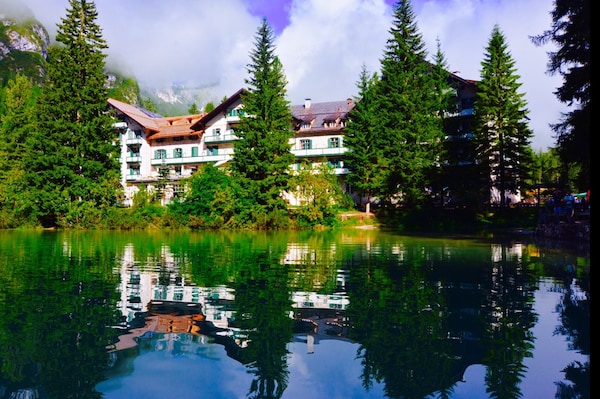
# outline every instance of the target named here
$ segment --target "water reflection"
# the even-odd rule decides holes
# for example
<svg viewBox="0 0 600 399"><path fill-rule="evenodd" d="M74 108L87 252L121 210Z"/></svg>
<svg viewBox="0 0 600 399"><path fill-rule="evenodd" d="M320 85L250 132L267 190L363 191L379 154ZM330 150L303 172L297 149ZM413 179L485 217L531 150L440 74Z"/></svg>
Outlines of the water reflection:
<svg viewBox="0 0 600 399"><path fill-rule="evenodd" d="M352 351L350 359L337 365L342 369L356 363L359 388L341 387L345 380L309 381L317 386L330 385L353 397L426 398L452 398L463 390L468 373L481 370L479 397L510 398L542 396L542 388L525 382L540 378L528 364L544 350L545 336L535 331L539 326L538 295L550 287L561 295L553 310L559 313L561 325L551 327L570 342L567 350L584 356L560 356L576 360L553 366L565 373L562 379L544 382L564 398L589 396L589 257L526 243L401 237L385 232L290 233L132 234L0 233L0 283L4 288L0 297L0 359L2 363L0 399L37 394L39 398L93 397L125 397L141 386L124 389L113 384L125 377L145 373L147 385L154 374L134 361L146 356L161 364L186 364L187 371L210 367L242 384L226 395L227 383L216 387L215 397L279 398L298 396L298 362L310 363L308 356L346 357L342 352ZM221 347L231 361L226 368L217 367ZM187 384L207 387L197 370ZM329 354L333 343L345 344L334 352Z"/></svg>

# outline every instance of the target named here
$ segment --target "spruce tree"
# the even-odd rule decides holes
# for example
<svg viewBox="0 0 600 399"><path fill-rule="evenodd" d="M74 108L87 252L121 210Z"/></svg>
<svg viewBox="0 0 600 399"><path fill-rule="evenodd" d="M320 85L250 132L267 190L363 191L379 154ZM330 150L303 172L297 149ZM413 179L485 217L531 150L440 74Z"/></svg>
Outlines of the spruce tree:
<svg viewBox="0 0 600 399"><path fill-rule="evenodd" d="M434 58L434 62L431 66L431 76L433 80L436 94L433 100L437 103L435 114L439 119L443 130L446 131L446 121L448 113L453 107L453 101L456 101L456 90L451 87L450 80L450 75L448 71L448 65L444 54L441 48L441 43L438 37L436 42L437 48ZM444 201L444 187L448 187L450 178L444 173L443 166L449 164L448 155L448 140L442 140L442 146L438 146L439 150L435 164L429 170L429 176L428 178L431 182L432 192L432 196L440 199L440 203L443 207Z"/></svg>
<svg viewBox="0 0 600 399"><path fill-rule="evenodd" d="M246 66L249 76L245 81L248 86L242 97L245 113L240 119L240 124L235 134L239 137L234 146L234 154L231 166L234 174L248 194L252 221L259 227L277 227L287 219L287 205L280 195L289 188L290 166L294 160L289 141L293 134L291 129L292 119L289 103L286 99L286 80L282 65L275 53L274 36L272 29L264 18L255 36L255 47L250 54L252 62Z"/></svg>
<svg viewBox="0 0 600 399"><path fill-rule="evenodd" d="M25 185L23 181L23 175L28 166L25 161L27 152L25 144L31 128L33 117L33 110L36 99L39 94L39 86L33 86L30 78L17 74L14 80L9 81L7 86L3 90L4 103L6 107L4 112L0 117L0 215L0 227L14 227L25 221L19 219L23 204L22 192Z"/></svg>
<svg viewBox="0 0 600 399"><path fill-rule="evenodd" d="M518 81L520 77L516 72L515 63L508 49L505 38L498 25L494 25L482 64L481 79L479 83L474 108L475 155L481 172L482 184L480 188L481 202L495 201L498 194L500 207L504 208L507 204L506 197L508 193L517 194L521 188L531 165L530 139L532 135L527 122L527 104L522 93L518 93L521 85Z"/></svg>
<svg viewBox="0 0 600 399"><path fill-rule="evenodd" d="M551 41L558 46L558 50L548 53L549 57L548 70L550 74L560 74L563 78L563 84L555 93L560 101L570 106L572 110L562 115L562 120L558 123L551 126L557 134L557 149L564 164L576 163L581 166L581 172L578 177L577 183L582 191L590 187L591 155L590 147L591 139L590 132L591 110L591 53L590 49L591 35L591 0L554 0L554 9L551 13L552 19L552 27L542 34L531 38L534 43L539 46Z"/></svg>
<svg viewBox="0 0 600 399"><path fill-rule="evenodd" d="M358 95L355 99L355 105L349 114L348 122L344 132L344 143L349 150L346 154L345 162L350 171L347 177L347 181L358 194L360 198L362 209L364 203L365 212L370 212L371 198L374 193L384 192L386 185L380 178L379 170L381 166L379 162L384 160L382 148L378 146L376 138L379 131L377 127L377 119L373 87L376 83L378 78L376 73L370 74L363 64L357 85Z"/></svg>
<svg viewBox="0 0 600 399"><path fill-rule="evenodd" d="M381 77L376 87L377 108L379 129L375 144L382 149L385 162L380 162L379 174L386 182L385 190L375 193L383 202L396 203L408 207L421 205L431 184L429 180L431 171L436 166L444 135L441 120L437 115L438 103L436 87L431 71L431 64L426 61L427 55L422 37L418 30L412 6L410 1L399 1L394 7L393 23L381 63Z"/></svg>
<svg viewBox="0 0 600 399"><path fill-rule="evenodd" d="M56 40L58 44L49 50L48 80L44 86L36 111L37 125L30 136L29 147L31 156L27 178L32 200L30 204L32 212L47 225L66 225L77 224L102 208L113 205L120 187L118 149L110 115L106 113L107 106L106 77L103 71L105 64L105 56L103 52L107 47L96 21L98 16L94 2L89 0L70 0L67 14L58 25Z"/></svg>

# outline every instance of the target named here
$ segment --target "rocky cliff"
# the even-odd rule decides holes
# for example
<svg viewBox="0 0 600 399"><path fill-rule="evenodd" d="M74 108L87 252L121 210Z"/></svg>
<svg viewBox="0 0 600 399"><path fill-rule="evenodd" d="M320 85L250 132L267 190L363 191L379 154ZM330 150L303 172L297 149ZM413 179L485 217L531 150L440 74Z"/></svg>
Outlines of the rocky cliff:
<svg viewBox="0 0 600 399"><path fill-rule="evenodd" d="M50 40L47 30L42 24L25 11L12 8L0 10L0 86L3 86L18 73L25 74L38 83L42 83L45 76L45 69L46 55Z"/></svg>

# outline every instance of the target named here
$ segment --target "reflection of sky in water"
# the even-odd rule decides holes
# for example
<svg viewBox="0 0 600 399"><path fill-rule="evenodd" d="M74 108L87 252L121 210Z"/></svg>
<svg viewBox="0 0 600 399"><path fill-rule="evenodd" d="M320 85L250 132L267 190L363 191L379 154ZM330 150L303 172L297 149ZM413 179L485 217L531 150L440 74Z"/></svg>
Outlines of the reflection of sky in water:
<svg viewBox="0 0 600 399"><path fill-rule="evenodd" d="M538 320L531 333L535 336L533 357L524 359L524 364L527 370L526 377L520 385L522 398L554 398L557 390L554 381L564 381L564 374L561 370L576 360L584 363L589 357L565 349L568 345L565 336L553 333L559 325L558 315L556 311L556 306L561 300L563 293L552 291L553 284L549 280L540 282L539 290L535 291L535 312L539 315ZM485 378L486 368L482 365L472 365L465 370L464 378L465 382L458 382L454 389L454 393L451 397L457 399L465 398L471 399L490 398L486 393Z"/></svg>
<svg viewBox="0 0 600 399"><path fill-rule="evenodd" d="M187 352L175 355L168 351L150 352L144 351L133 361L133 370L127 375L120 375L98 385L97 389L104 394L105 399L201 398L220 399L246 398L252 379L243 365L227 356L224 348L217 344L202 343L193 347L193 353ZM360 361L355 359L358 344L326 338L314 343L314 353L309 355L306 342L292 342L287 345L291 353L288 358L289 382L282 399L309 398L319 399L384 398L383 384L374 383L370 392L365 393L360 380L361 368ZM543 280L535 294L535 312L540 316L532 332L535 337L533 357L523 360L527 369L526 375L520 386L524 398L553 398L556 392L555 382L564 380L562 369L575 360L584 362L589 358L567 349L566 337L553 334L559 324L556 306L561 300L563 293L552 291L552 282ZM485 383L485 367L481 365L471 365L464 374L465 381L456 384L452 398L487 398Z"/></svg>
<svg viewBox="0 0 600 399"><path fill-rule="evenodd" d="M217 352L212 351L210 358L193 353L174 355L168 352L144 352L134 360L132 374L115 377L98 385L97 389L104 394L104 399L201 398L219 399L246 398L253 377L246 372L245 366L227 356L221 345L211 344L221 349ZM289 371L289 384L282 398L319 398L344 399L369 397L374 398L383 398L383 385L375 383L369 394L365 394L360 382L361 365L354 360L358 345L342 341L330 340L323 340L314 344L315 353L309 354L305 343L292 342L287 346L291 353L288 359Z"/></svg>

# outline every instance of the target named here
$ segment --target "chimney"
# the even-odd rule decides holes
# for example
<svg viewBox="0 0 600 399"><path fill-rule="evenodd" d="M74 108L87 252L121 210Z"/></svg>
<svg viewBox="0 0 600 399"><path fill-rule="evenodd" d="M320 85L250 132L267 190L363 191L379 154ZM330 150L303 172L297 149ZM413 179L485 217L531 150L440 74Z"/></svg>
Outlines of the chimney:
<svg viewBox="0 0 600 399"><path fill-rule="evenodd" d="M309 109L311 105L311 100L310 98L306 98L305 100L304 107L305 109Z"/></svg>

